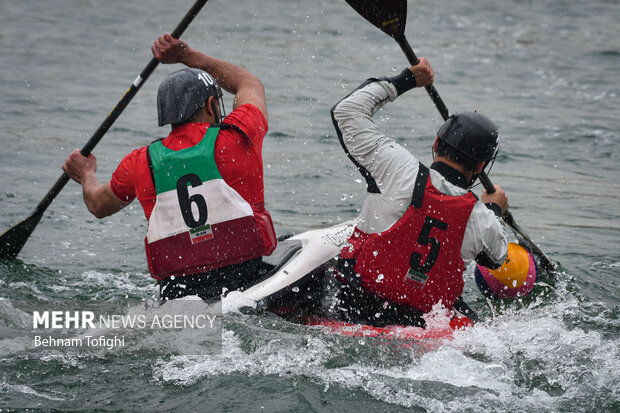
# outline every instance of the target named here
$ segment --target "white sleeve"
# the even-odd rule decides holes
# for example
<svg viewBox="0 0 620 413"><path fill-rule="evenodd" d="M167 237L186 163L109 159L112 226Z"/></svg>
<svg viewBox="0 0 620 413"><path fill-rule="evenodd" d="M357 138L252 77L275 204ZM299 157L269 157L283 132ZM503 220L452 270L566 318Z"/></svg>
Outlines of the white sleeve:
<svg viewBox="0 0 620 413"><path fill-rule="evenodd" d="M496 215L481 202L479 200L474 207L471 214L465 232L461 252L463 260L467 263L475 259L479 253L484 252L492 262L500 264L505 260L507 252L508 242L504 226Z"/></svg>
<svg viewBox="0 0 620 413"><path fill-rule="evenodd" d="M397 91L393 84L387 81L375 81L351 93L332 109L332 117L340 138L342 146L357 166L366 170L382 194L408 192L412 190L419 164L417 160L409 151L381 132L372 119L373 115L388 102L393 101L397 96ZM369 177L365 176L368 182Z"/></svg>

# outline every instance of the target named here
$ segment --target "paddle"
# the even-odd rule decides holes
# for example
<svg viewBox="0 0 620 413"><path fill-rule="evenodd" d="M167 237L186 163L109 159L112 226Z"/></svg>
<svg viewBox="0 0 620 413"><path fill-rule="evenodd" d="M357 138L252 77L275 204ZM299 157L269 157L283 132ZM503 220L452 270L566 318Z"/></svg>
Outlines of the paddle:
<svg viewBox="0 0 620 413"><path fill-rule="evenodd" d="M70 179L64 172L37 206L31 215L8 230L0 236L0 259L14 259L19 253L39 222L44 212ZM88 156L109 129L120 115L155 69L160 62L153 57L148 64L130 86L124 95L81 150L82 155ZM208 0L197 0L171 34L175 38L179 38Z"/></svg>
<svg viewBox="0 0 620 413"><path fill-rule="evenodd" d="M363 17L385 33L394 38L401 48L411 65L417 65L419 61L406 38L404 33L406 24L407 10L407 0L346 0L347 3ZM520 243L534 255L538 257L540 263L545 270L555 270L556 266L516 223L511 213L507 210L502 217L505 223L511 227ZM448 119L449 111L433 85L429 85L424 87L444 120ZM482 172L479 177L481 182L488 193L492 193L496 190L486 173Z"/></svg>

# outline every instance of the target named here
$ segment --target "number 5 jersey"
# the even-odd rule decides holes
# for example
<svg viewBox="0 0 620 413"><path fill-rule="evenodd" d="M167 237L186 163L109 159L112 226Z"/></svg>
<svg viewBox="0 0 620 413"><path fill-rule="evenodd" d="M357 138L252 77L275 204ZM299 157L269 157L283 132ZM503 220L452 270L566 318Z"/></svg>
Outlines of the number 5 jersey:
<svg viewBox="0 0 620 413"><path fill-rule="evenodd" d="M275 231L269 214L264 205L263 172L261 151L267 124L261 112L254 105L246 104L237 108L226 117L219 128L203 123L188 123L175 128L165 139L133 151L122 160L113 175L109 185L116 196L123 201L131 201L137 196L149 221L149 226L145 243L149 268L153 277L158 279L204 272L271 254L276 245Z"/></svg>
<svg viewBox="0 0 620 413"><path fill-rule="evenodd" d="M380 298L414 307L424 312L440 301L449 309L462 292L464 283L462 277L463 261L468 262L483 256L495 263L503 262L507 249L507 238L503 226L494 213L465 188L465 178L461 173L441 162L434 163L429 170L405 147L383 133L373 121L372 116L387 103L406 91L401 78L370 79L332 108L332 119L342 147L366 180L367 192L361 209L360 218L347 247L342 250L338 268L345 282L351 283ZM407 137L404 144L410 145L414 139ZM429 147L433 138L426 138ZM403 133L411 133L409 126Z"/></svg>

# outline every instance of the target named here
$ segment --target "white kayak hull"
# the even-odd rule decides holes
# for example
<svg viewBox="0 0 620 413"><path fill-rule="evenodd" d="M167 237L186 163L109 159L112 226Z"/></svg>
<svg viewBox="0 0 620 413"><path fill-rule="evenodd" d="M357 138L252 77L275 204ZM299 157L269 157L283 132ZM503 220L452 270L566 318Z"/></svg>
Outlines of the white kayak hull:
<svg viewBox="0 0 620 413"><path fill-rule="evenodd" d="M342 248L346 245L355 225L355 221L349 221L331 227L307 231L279 241L278 246L272 255L264 258L265 264L270 268L268 272L256 282L242 291L232 292L222 299L223 307L229 310L238 307L251 307L246 303L255 303L255 308L270 311L280 315L290 315L316 298L315 294L321 291L328 269L335 264L335 260Z"/></svg>

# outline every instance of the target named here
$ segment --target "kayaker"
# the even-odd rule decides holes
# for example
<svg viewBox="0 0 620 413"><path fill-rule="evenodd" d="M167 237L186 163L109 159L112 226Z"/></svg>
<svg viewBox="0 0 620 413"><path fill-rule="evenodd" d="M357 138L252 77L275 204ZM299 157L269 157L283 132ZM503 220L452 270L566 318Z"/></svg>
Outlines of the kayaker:
<svg viewBox="0 0 620 413"><path fill-rule="evenodd" d="M421 315L428 312L438 303L450 310L462 293L464 285L462 274L465 262L475 261L489 268L498 268L506 258L508 240L500 218L509 205L504 189L496 185L494 194L483 192L480 200L469 190L481 172L494 161L498 146L498 129L487 117L475 112L465 112L452 115L440 128L432 147L434 158L430 168L423 165L413 154L382 132L372 120L372 116L385 105L412 88L432 84L435 74L426 59L420 59L419 64L407 68L397 76L369 79L331 109L332 119L342 146L367 182L367 193L362 207L360 220L338 260L337 271L339 283L332 315L344 321L382 326L390 324L425 325Z"/></svg>
<svg viewBox="0 0 620 413"><path fill-rule="evenodd" d="M103 218L121 210L137 197L149 222L145 243L148 266L152 276L159 281L162 298L173 299L188 295L198 295L204 299L218 299L224 289L235 290L258 277L262 256L271 254L277 244L270 213L265 209L262 156L262 143L268 128L268 118L264 87L256 76L235 64L200 53L183 41L166 34L157 38L152 47L152 54L163 64L181 63L188 67L170 74L161 84L157 96L159 126L170 124L172 129L168 136L131 152L121 161L108 183L100 184L95 175L97 165L95 155L83 157L77 149L70 154L62 168L68 176L82 185L85 204L96 218ZM231 114L225 115L221 88L234 95Z"/></svg>

